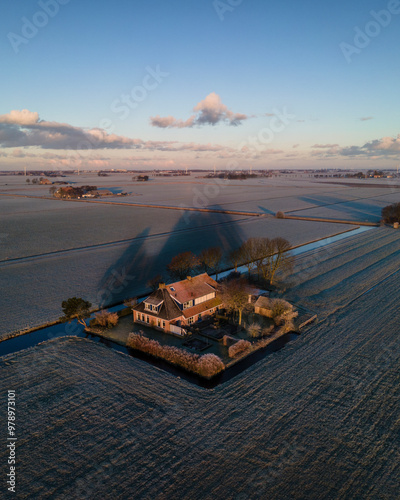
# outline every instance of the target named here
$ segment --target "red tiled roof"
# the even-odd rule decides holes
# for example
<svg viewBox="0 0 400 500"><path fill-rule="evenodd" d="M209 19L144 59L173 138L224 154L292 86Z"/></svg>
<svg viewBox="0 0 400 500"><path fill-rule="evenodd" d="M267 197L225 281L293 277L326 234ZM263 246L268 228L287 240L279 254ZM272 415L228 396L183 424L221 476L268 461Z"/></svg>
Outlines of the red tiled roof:
<svg viewBox="0 0 400 500"><path fill-rule="evenodd" d="M221 305L222 301L218 298L217 297L192 307L186 309L182 311L183 314L185 318L189 318L196 315L200 314L204 312Z"/></svg>
<svg viewBox="0 0 400 500"><path fill-rule="evenodd" d="M183 303L215 292L218 283L210 277L209 277L207 273L202 274L189 279L183 280L166 286L170 294L181 303Z"/></svg>

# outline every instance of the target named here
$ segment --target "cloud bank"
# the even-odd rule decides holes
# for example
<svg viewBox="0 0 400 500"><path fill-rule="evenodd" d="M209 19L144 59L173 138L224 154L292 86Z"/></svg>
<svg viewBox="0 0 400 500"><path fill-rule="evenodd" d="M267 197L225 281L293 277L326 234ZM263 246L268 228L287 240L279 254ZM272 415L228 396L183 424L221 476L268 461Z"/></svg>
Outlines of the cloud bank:
<svg viewBox="0 0 400 500"><path fill-rule="evenodd" d="M194 114L184 121L171 116L163 117L157 116L149 118L152 126L162 128L190 128L196 126L211 125L215 125L219 123L224 123L231 126L236 126L241 124L243 120L249 119L247 115L239 113L235 113L228 109L228 107L222 103L220 96L213 92L201 101L193 108Z"/></svg>
<svg viewBox="0 0 400 500"><path fill-rule="evenodd" d="M27 110L14 110L7 114L0 115L0 146L4 148L16 148L37 147L42 149L61 150L85 150L118 149L130 149L154 151L208 151L212 152L224 150L234 150L224 146L208 144L184 143L179 143L175 141L147 141L137 138L130 138L108 133L100 128L85 129L81 127L76 127L69 124L40 120L38 113Z"/></svg>
<svg viewBox="0 0 400 500"><path fill-rule="evenodd" d="M330 157L337 156L351 157L358 158L356 157L378 158L378 157L391 159L399 157L400 151L400 134L395 137L386 137L379 139L369 141L362 146L353 145L345 147L341 147L337 144L332 144L320 145L316 144L312 147L314 150L312 156ZM326 149L326 151L316 151L319 149Z"/></svg>

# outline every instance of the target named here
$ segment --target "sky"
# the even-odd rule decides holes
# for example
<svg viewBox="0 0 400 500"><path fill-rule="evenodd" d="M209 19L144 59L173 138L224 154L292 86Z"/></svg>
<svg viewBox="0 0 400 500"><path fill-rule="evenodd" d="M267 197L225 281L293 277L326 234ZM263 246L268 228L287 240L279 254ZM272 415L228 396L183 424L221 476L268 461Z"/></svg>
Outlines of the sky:
<svg viewBox="0 0 400 500"><path fill-rule="evenodd" d="M311 1L227 0L149 0L142 2L119 0L113 2L81 0L4 0L0 26L1 79L0 84L0 170L31 169L180 169L185 168L252 169L340 168L349 169L396 168L400 163L399 84L400 0Z"/></svg>

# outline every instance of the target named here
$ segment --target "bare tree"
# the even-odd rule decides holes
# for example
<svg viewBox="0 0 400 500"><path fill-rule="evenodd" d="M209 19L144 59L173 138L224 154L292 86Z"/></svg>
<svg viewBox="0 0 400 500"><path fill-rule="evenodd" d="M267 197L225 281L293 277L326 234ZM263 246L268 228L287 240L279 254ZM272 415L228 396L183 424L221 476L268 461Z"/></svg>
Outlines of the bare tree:
<svg viewBox="0 0 400 500"><path fill-rule="evenodd" d="M216 279L218 279L218 272L220 271L223 255L222 249L219 247L210 247L212 248L205 249L200 253L199 258L200 265L204 270L207 274L216 273Z"/></svg>
<svg viewBox="0 0 400 500"><path fill-rule="evenodd" d="M278 271L285 273L290 272L293 268L293 258L289 252L291 245L288 240L278 237L270 241L271 247L269 252L266 256L261 267L262 274L265 280L268 280L271 285L274 284L275 276Z"/></svg>
<svg viewBox="0 0 400 500"><path fill-rule="evenodd" d="M251 272L255 267L255 260L257 256L257 244L256 242L257 238L250 238L244 242L241 247L241 251L244 263L248 270L249 276Z"/></svg>
<svg viewBox="0 0 400 500"><path fill-rule="evenodd" d="M254 264L257 270L258 277L259 279L262 272L265 261L270 255L274 253L274 245L273 241L266 237L261 237L257 238L253 238L253 244L252 242L253 250L253 254Z"/></svg>
<svg viewBox="0 0 400 500"><path fill-rule="evenodd" d="M240 278L241 279L225 281L220 285L219 292L223 303L228 312L237 312L239 315L239 325L241 325L243 311L249 306L249 299L250 291L249 286L247 280Z"/></svg>
<svg viewBox="0 0 400 500"><path fill-rule="evenodd" d="M182 280L189 276L198 265L199 262L197 258L192 252L188 251L179 254L172 258L171 262L168 264L167 269L172 279L178 279Z"/></svg>
<svg viewBox="0 0 400 500"><path fill-rule="evenodd" d="M235 271L236 272L237 272L238 266L244 264L243 248L239 247L231 251L229 255L229 261L233 264Z"/></svg>
<svg viewBox="0 0 400 500"><path fill-rule="evenodd" d="M154 291L158 289L159 284L163 282L163 277L160 273L149 280L146 284L146 285Z"/></svg>

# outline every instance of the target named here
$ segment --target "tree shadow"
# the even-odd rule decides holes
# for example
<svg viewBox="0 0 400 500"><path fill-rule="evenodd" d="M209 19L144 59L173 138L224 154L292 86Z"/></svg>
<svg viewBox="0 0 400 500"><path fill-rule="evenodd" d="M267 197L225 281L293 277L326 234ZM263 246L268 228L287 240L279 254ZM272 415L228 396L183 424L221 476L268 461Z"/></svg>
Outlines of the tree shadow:
<svg viewBox="0 0 400 500"><path fill-rule="evenodd" d="M229 266L227 258L230 251L240 246L243 241L243 234L237 217L231 215L207 212L188 211L182 208L180 218L169 232L150 236L151 225L142 231L122 253L118 260L106 270L100 281L97 302L101 308L120 303L127 298L145 294L150 290L146 285L148 281L158 275L162 276L165 282L171 281L166 269L172 258L178 254L186 251L190 251L198 255L203 249L218 246L224 251L224 267ZM168 210L161 209L154 212L154 217L168 216Z"/></svg>
<svg viewBox="0 0 400 500"><path fill-rule="evenodd" d="M275 215L275 212L259 205L258 204L258 208L264 213L270 215Z"/></svg>

